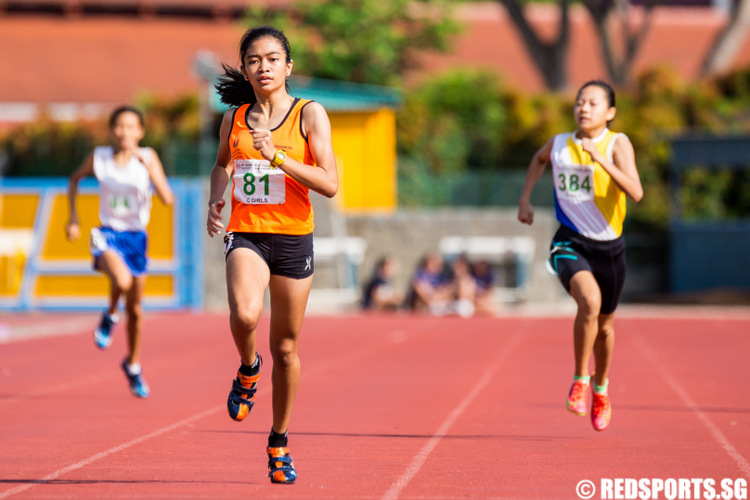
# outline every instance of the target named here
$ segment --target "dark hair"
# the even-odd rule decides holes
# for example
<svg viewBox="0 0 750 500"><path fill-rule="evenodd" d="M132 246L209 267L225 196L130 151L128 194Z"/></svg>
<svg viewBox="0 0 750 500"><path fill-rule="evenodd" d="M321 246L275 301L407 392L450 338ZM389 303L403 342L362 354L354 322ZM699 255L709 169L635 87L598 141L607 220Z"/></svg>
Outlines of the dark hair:
<svg viewBox="0 0 750 500"><path fill-rule="evenodd" d="M382 270L388 262L389 258L385 256L383 256L377 259L374 267L375 273L382 271Z"/></svg>
<svg viewBox="0 0 750 500"><path fill-rule="evenodd" d="M607 96L609 107L615 107L615 92L610 84L602 80L592 80L583 84L579 89L576 96L576 101L580 96L581 92L586 88L590 86L596 86L604 90Z"/></svg>
<svg viewBox="0 0 750 500"><path fill-rule="evenodd" d="M141 111L131 106L125 105L117 108L111 112L108 123L110 129L114 128L116 122L120 115L127 112L130 112L134 114L138 117L141 127L144 127L144 117Z"/></svg>
<svg viewBox="0 0 750 500"><path fill-rule="evenodd" d="M241 71L236 68L223 64L224 74L220 76L215 86L219 94L221 102L230 106L237 107L247 103L254 104L257 100L252 85L245 78ZM245 53L250 45L259 39L267 37L275 39L282 47L286 54L286 62L291 63L291 51L288 39L281 30L268 26L260 26L246 31L240 42L239 48L240 64L244 64ZM289 89L288 84L286 84L287 92Z"/></svg>

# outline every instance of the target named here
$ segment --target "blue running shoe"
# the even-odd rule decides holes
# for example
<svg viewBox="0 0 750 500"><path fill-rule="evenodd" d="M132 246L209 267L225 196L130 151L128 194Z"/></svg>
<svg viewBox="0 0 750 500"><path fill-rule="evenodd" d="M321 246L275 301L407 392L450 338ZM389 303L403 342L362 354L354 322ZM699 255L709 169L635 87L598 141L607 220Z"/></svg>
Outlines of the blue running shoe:
<svg viewBox="0 0 750 500"><path fill-rule="evenodd" d="M133 395L140 398L146 398L150 395L150 390L142 376L141 372L134 374L130 373L127 359L123 361L121 366L129 382L130 388Z"/></svg>
<svg viewBox="0 0 750 500"><path fill-rule="evenodd" d="M267 452L269 459L268 465L269 471L269 477L272 483L283 484L293 484L297 478L297 474L294 468L292 458L288 447L268 447Z"/></svg>
<svg viewBox="0 0 750 500"><path fill-rule="evenodd" d="M94 341L96 346L101 349L106 349L112 344L112 330L115 324L119 323L119 315L116 314L111 317L107 312L103 312L101 320L94 332Z"/></svg>
<svg viewBox="0 0 750 500"><path fill-rule="evenodd" d="M258 371L255 375L247 376L239 372L237 373L237 377L233 380L232 387L227 400L227 407L230 418L236 421L241 421L247 416L254 405L255 398L255 394L257 390L257 384L260 376L262 365L262 359L258 353L255 353L259 361Z"/></svg>

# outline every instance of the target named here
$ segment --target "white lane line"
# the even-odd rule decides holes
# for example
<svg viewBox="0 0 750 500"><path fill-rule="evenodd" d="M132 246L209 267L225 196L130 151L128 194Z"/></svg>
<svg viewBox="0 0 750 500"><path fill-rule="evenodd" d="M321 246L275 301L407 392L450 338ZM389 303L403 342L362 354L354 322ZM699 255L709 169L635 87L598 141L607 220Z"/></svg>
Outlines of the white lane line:
<svg viewBox="0 0 750 500"><path fill-rule="evenodd" d="M739 468L746 477L750 478L750 464L737 450L729 441L719 429L692 399L688 393L660 360L657 353L644 341L638 337L634 337L634 341L636 345L657 370L662 377L677 394L683 402L697 417L709 431L712 435L714 439L735 462Z"/></svg>
<svg viewBox="0 0 750 500"><path fill-rule="evenodd" d="M53 472L41 478L0 493L0 500L25 491L37 485L46 483L68 473L86 466L103 458L154 438L218 412L224 408L224 406L218 406L200 413L127 442L91 456L76 463Z"/></svg>
<svg viewBox="0 0 750 500"><path fill-rule="evenodd" d="M4 322L0 322L0 344L6 344L20 342L34 339L42 337L57 336L82 333L89 330L93 331L98 320L96 315L93 315L89 318L61 319L54 321L41 321L37 323L18 325L13 325Z"/></svg>
<svg viewBox="0 0 750 500"><path fill-rule="evenodd" d="M205 411L127 442L91 456L76 463L53 472L39 479L27 479L28 483L23 484L0 493L0 500L28 490L40 484L44 484L63 475L86 466L108 456L172 431L220 411L224 410L227 406L223 405ZM331 366L335 366L335 363L328 362L315 366L305 371L306 378L313 377L320 373L325 371ZM85 384L75 382L56 386L57 390L67 389ZM257 391L257 395L269 395L272 387L267 386ZM36 395L46 393L39 391ZM13 400L20 400L25 398L16 398ZM334 355L331 360L335 359Z"/></svg>
<svg viewBox="0 0 750 500"><path fill-rule="evenodd" d="M417 454L410 460L410 464L405 471L390 487L381 498L385 500L396 500L402 491L419 472L434 449L447 434L454 423L484 389L508 356L520 343L522 336L517 330L502 348L498 355L462 402L456 406L439 428Z"/></svg>
<svg viewBox="0 0 750 500"><path fill-rule="evenodd" d="M16 343L43 337L58 336L93 332L100 319L101 311L95 311L88 315L82 313L77 316L70 317L60 316L40 316L38 321L31 322L24 324L14 324L4 320L0 316L0 344ZM154 313L149 312L145 319L149 321L165 316L159 312Z"/></svg>
<svg viewBox="0 0 750 500"><path fill-rule="evenodd" d="M86 386L100 383L122 377L118 374L117 377L111 373L98 372L91 373L84 378L75 379L34 391L8 397L0 400L0 407L13 403L40 398L54 394L60 394L64 392Z"/></svg>

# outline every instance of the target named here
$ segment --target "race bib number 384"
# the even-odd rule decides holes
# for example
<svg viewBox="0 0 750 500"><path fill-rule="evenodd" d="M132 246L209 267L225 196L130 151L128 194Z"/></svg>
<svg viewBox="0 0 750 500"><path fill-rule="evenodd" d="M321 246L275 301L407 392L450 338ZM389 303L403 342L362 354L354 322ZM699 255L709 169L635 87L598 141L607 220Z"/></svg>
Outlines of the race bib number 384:
<svg viewBox="0 0 750 500"><path fill-rule="evenodd" d="M558 197L567 199L573 201L586 201L594 199L593 166L589 165L564 165L555 170L555 187Z"/></svg>
<svg viewBox="0 0 750 500"><path fill-rule="evenodd" d="M269 160L237 159L234 163L234 187L233 196L239 202L247 204L283 204L285 200L285 174L283 170L271 168Z"/></svg>

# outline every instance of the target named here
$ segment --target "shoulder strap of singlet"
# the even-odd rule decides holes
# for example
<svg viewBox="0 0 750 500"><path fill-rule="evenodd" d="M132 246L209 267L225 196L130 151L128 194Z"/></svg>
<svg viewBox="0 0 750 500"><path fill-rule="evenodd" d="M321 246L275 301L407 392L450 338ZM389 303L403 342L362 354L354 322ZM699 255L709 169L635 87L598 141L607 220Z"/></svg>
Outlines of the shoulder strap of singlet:
<svg viewBox="0 0 750 500"><path fill-rule="evenodd" d="M305 142L308 143L308 138L303 128L303 116L304 108L314 100L307 99L299 99L300 112L299 129L300 134Z"/></svg>
<svg viewBox="0 0 750 500"><path fill-rule="evenodd" d="M240 110L242 110L241 116L245 116L244 115L249 104L245 104L233 110L231 124L230 128L228 132L227 140L230 141L231 137L236 121L237 115Z"/></svg>
<svg viewBox="0 0 750 500"><path fill-rule="evenodd" d="M610 131L613 135L611 139L607 145L606 155L608 159L608 160L612 161L613 158L612 153L616 140L621 136L625 136L625 134L621 133L612 132Z"/></svg>
<svg viewBox="0 0 750 500"><path fill-rule="evenodd" d="M559 151L567 145L567 142L571 135L570 133L562 133L554 136L552 149L554 153L555 152Z"/></svg>

